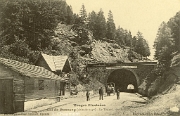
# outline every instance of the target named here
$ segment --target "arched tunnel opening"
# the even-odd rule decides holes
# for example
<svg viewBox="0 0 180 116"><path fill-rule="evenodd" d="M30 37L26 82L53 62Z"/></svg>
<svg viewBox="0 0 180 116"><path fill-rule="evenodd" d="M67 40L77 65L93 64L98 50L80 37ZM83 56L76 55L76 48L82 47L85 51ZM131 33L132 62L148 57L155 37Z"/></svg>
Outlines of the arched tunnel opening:
<svg viewBox="0 0 180 116"><path fill-rule="evenodd" d="M128 88L129 86L127 85L133 85L134 89L135 90L131 91L132 92L137 92L138 88L136 76L135 75L132 71L124 69L118 69L114 71L108 76L107 84L108 83L114 83L115 85L115 90L119 89L121 92L130 92L129 89Z"/></svg>

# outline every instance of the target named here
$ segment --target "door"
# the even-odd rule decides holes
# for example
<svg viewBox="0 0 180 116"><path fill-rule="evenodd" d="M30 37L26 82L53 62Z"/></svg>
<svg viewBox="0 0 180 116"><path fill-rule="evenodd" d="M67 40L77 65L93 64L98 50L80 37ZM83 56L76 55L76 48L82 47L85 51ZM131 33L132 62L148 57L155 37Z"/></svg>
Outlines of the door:
<svg viewBox="0 0 180 116"><path fill-rule="evenodd" d="M14 100L13 95L13 80L11 79L0 79L0 114L12 114L14 113L13 102L13 98Z"/></svg>
<svg viewBox="0 0 180 116"><path fill-rule="evenodd" d="M66 95L65 94L65 83L64 82L60 82L60 96Z"/></svg>
<svg viewBox="0 0 180 116"><path fill-rule="evenodd" d="M55 83L55 96L60 96L60 81L56 80Z"/></svg>
<svg viewBox="0 0 180 116"><path fill-rule="evenodd" d="M0 114L4 113L5 107L4 108L5 100L5 92L4 91L0 91ZM0 85L1 87L1 83Z"/></svg>

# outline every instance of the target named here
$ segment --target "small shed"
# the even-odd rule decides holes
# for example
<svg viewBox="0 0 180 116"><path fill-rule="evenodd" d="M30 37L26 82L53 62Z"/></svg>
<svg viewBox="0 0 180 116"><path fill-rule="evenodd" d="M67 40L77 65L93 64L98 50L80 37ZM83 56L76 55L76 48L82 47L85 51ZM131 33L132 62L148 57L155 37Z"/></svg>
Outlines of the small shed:
<svg viewBox="0 0 180 116"><path fill-rule="evenodd" d="M55 56L49 55L42 53L41 53L38 59L35 63L35 65L43 67L59 75L60 74L63 72L65 73L69 73L71 71L71 67L68 59L68 56L58 55L60 56Z"/></svg>
<svg viewBox="0 0 180 116"><path fill-rule="evenodd" d="M42 53L41 53L39 57L35 63L36 66L40 66L45 68L50 71L51 71L56 74L61 76L62 77L67 81L65 82L61 82L60 90L60 94L61 96L68 95L70 95L65 93L68 92L69 94L70 90L70 84L68 80L69 76L68 75L69 72L71 72L71 68L70 63L68 59L68 56L58 55L60 56L55 56L49 55Z"/></svg>
<svg viewBox="0 0 180 116"><path fill-rule="evenodd" d="M13 60L2 58L0 58L0 114L12 114L16 112L22 112L26 110L28 110L32 108L49 104L57 102L59 99L58 100L60 89L60 84L63 80L60 76L56 75L50 71L42 67L37 66Z"/></svg>

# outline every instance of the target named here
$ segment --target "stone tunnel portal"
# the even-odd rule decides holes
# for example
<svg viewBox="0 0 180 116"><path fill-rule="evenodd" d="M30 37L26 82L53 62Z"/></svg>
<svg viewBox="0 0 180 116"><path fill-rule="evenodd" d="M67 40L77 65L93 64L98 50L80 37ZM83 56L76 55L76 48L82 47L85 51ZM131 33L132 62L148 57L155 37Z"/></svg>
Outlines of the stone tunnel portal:
<svg viewBox="0 0 180 116"><path fill-rule="evenodd" d="M132 84L134 87L134 91L132 92L137 92L138 88L136 76L132 71L125 69L118 69L114 71L108 76L107 83L113 82L114 84L115 82L115 90L120 89L121 92L129 92L127 88L129 84Z"/></svg>

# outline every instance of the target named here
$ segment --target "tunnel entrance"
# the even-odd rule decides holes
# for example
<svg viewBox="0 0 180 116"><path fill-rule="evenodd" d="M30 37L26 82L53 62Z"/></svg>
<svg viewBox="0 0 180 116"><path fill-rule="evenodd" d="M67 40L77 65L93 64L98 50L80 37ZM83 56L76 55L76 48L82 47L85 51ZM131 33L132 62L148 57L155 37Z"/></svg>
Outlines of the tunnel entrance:
<svg viewBox="0 0 180 116"><path fill-rule="evenodd" d="M107 84L108 83L115 83L115 90L120 89L121 92L137 92L138 89L137 84L137 80L135 75L132 71L125 69L119 69L114 71L108 76ZM130 84L134 86L134 90L133 91L128 89L128 85L130 85Z"/></svg>

